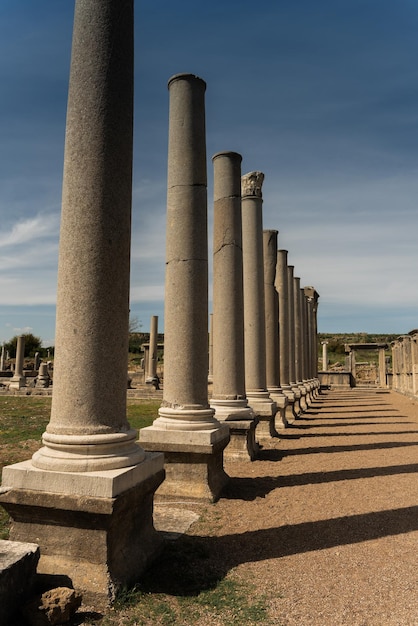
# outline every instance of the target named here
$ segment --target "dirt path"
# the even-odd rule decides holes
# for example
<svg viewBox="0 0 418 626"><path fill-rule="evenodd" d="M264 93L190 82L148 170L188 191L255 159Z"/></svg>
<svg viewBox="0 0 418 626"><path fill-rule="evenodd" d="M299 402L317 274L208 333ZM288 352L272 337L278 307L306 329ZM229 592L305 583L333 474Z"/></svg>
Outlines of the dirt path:
<svg viewBox="0 0 418 626"><path fill-rule="evenodd" d="M273 622L285 626L340 626L418 626L418 405L407 398L391 392L358 388L344 392L328 391L277 440L266 442L259 460L252 463L228 463L226 469L231 477L230 485L220 501L207 509L201 521L191 527L189 534L199 537L210 551L220 571L226 575L233 569L238 576L247 579L267 596Z"/></svg>

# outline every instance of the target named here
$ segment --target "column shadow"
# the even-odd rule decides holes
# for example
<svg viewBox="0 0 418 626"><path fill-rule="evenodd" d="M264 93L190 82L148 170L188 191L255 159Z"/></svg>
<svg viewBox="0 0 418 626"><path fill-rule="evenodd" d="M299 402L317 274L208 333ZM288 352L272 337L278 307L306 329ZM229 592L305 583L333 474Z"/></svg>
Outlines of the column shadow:
<svg viewBox="0 0 418 626"><path fill-rule="evenodd" d="M277 450L260 450L260 459L268 458L270 452L274 453L279 452L282 459L286 456L293 456L298 455L331 453L348 452L352 452L370 450L389 449L401 447L405 447L418 446L418 441L414 442L379 442L366 444L350 445L324 446L304 448L297 448L279 451ZM270 458L267 460L274 460Z"/></svg>
<svg viewBox="0 0 418 626"><path fill-rule="evenodd" d="M407 434L418 434L418 430L398 431L400 430L392 431L372 431L368 430L365 432L361 432L329 433L309 433L291 434L281 433L279 438L284 440L289 439L313 438L336 437L346 437L344 438L360 436L362 437L369 436L381 436L389 435L393 436L394 434L398 435ZM376 423L372 423L371 425L376 426ZM347 423L342 426L347 426ZM364 425L363 423L358 425Z"/></svg>
<svg viewBox="0 0 418 626"><path fill-rule="evenodd" d="M296 524L279 526L240 533L206 537L185 535L176 541L169 543L163 553L143 577L139 586L142 591L154 593L165 593L177 596L196 596L203 590L212 588L227 575L230 570L241 564L279 558L373 540L418 531L418 506L408 507Z"/></svg>
<svg viewBox="0 0 418 626"><path fill-rule="evenodd" d="M311 472L299 474L258 477L231 477L228 483L224 489L221 496L222 499L252 501L259 497L263 498L275 489L286 487L295 487L313 484L319 484L379 477L414 473L418 473L418 463L414 464L396 465L391 466L349 469L324 472Z"/></svg>

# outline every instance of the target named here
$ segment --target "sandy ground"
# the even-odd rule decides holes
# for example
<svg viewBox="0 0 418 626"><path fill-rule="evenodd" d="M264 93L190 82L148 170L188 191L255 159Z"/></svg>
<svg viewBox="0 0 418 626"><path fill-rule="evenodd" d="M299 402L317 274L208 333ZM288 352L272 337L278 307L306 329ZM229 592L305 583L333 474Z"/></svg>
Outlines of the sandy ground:
<svg viewBox="0 0 418 626"><path fill-rule="evenodd" d="M226 469L232 480L222 499L206 509L203 520L192 526L188 532L206 543L225 576L233 569L237 575L249 580L259 593L267 595L272 622L285 626L339 626L418 626L418 405L408 398L390 391L357 388L345 391L325 391L306 413L283 432L281 438L265 442L260 459L254 462L226 463Z"/></svg>

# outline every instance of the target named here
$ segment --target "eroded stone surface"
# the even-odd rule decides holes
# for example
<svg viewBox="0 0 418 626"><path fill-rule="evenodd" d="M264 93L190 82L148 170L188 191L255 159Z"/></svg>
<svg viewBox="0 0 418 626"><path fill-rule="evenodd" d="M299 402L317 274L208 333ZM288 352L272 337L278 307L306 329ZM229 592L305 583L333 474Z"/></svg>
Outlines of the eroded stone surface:
<svg viewBox="0 0 418 626"><path fill-rule="evenodd" d="M23 610L23 614L31 626L55 626L68 622L82 604L82 595L74 589L63 587L59 587L47 591L38 596L26 605Z"/></svg>
<svg viewBox="0 0 418 626"><path fill-rule="evenodd" d="M32 585L40 555L39 546L34 543L29 543L0 540L0 624L6 626L9 620L16 610L21 602L29 592Z"/></svg>

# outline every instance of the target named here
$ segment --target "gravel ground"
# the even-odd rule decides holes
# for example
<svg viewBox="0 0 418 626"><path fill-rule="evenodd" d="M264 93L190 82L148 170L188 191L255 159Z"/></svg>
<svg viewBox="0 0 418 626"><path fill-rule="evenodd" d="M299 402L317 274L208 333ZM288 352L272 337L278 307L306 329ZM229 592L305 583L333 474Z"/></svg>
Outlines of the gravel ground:
<svg viewBox="0 0 418 626"><path fill-rule="evenodd" d="M232 480L221 500L206 509L202 520L192 526L188 534L200 537L209 548L222 573L226 575L234 569L234 576L250 580L257 593L266 595L272 623L284 626L418 626L418 404L406 397L389 391L357 388L345 391L325 391L303 416L297 420L277 439L265 442L259 461L227 463L226 469Z"/></svg>

